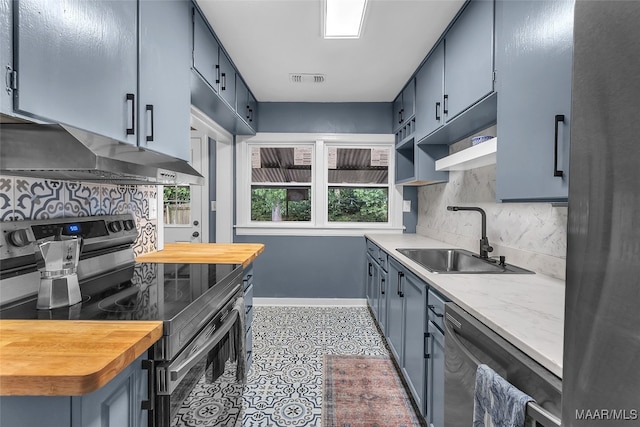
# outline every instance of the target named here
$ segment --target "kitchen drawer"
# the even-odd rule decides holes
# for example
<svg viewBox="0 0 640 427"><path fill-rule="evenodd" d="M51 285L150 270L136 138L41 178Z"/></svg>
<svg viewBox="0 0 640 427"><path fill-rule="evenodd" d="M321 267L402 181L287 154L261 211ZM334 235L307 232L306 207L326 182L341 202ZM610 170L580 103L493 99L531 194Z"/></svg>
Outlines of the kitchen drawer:
<svg viewBox="0 0 640 427"><path fill-rule="evenodd" d="M388 254L382 250L379 250L377 259L380 265L384 271L388 271Z"/></svg>
<svg viewBox="0 0 640 427"><path fill-rule="evenodd" d="M372 242L369 240L366 241L367 247L367 253L368 253L373 257L376 262L378 261L378 255L380 250L377 245L376 245Z"/></svg>
<svg viewBox="0 0 640 427"><path fill-rule="evenodd" d="M382 250L376 245L372 241L367 240L367 253L370 254L374 261L382 267L386 271L388 271L388 257L387 253Z"/></svg>
<svg viewBox="0 0 640 427"><path fill-rule="evenodd" d="M442 331L444 331L444 323L443 319L446 299L439 294L435 291L430 288L428 292L428 319L434 323Z"/></svg>

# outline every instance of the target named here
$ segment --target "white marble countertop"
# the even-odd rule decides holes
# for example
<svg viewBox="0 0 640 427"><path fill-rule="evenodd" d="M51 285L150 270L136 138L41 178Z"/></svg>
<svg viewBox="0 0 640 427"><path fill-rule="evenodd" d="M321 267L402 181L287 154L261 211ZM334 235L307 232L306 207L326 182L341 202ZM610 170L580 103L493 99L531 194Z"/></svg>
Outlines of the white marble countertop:
<svg viewBox="0 0 640 427"><path fill-rule="evenodd" d="M563 329L565 285L564 281L540 274L441 274L432 273L396 250L400 248L454 248L452 245L416 234L393 235L389 234L373 234L365 236L368 238L439 292L462 308L556 375L562 379Z"/></svg>

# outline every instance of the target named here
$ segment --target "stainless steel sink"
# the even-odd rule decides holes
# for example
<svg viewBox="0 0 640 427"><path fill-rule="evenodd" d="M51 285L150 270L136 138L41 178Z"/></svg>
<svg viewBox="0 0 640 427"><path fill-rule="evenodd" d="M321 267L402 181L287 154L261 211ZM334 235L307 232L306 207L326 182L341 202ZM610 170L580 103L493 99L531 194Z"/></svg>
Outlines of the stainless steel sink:
<svg viewBox="0 0 640 427"><path fill-rule="evenodd" d="M420 249L406 248L408 249L396 249L402 254L421 265L433 273L460 274L503 274L507 273L516 274L533 274L533 272L509 264L501 265L497 262L482 259L476 255L466 250L462 249L418 248Z"/></svg>

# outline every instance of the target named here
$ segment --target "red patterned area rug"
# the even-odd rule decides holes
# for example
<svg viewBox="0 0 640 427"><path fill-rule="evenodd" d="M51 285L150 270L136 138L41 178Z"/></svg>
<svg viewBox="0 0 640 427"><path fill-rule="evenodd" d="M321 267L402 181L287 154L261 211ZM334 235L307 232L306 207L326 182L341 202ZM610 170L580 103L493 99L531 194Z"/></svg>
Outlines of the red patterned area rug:
<svg viewBox="0 0 640 427"><path fill-rule="evenodd" d="M391 361L388 357L351 355L349 356L325 355L323 364L324 376L323 411L323 427L416 427L420 426L410 401Z"/></svg>

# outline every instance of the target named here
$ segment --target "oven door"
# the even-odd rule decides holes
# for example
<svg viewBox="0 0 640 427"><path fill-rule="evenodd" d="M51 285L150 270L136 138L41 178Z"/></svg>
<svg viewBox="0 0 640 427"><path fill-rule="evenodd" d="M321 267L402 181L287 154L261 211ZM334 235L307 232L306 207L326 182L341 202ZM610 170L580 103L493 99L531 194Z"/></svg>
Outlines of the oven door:
<svg viewBox="0 0 640 427"><path fill-rule="evenodd" d="M244 370L242 375L236 375L236 368L244 369L245 364L236 361L245 360L244 349L246 344L244 331L244 306L242 292L234 296L230 301L172 361L157 363L155 370L155 421L149 424L156 427L192 426L201 425L206 421L207 425L234 425L237 418L241 416Z"/></svg>

